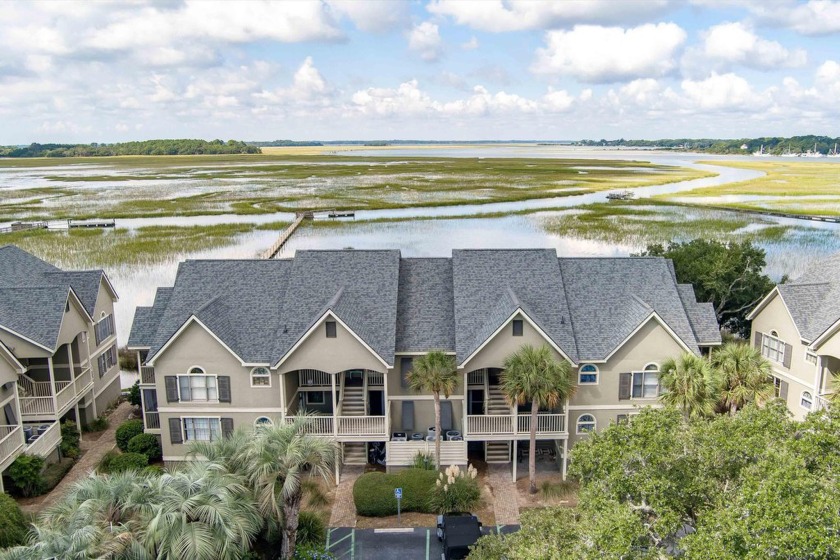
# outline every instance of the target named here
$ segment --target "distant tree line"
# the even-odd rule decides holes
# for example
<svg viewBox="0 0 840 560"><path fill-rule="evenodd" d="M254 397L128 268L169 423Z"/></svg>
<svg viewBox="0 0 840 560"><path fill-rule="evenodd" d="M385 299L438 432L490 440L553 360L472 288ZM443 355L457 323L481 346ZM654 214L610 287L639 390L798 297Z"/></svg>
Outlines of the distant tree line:
<svg viewBox="0 0 840 560"><path fill-rule="evenodd" d="M160 139L143 141L108 144L42 144L34 143L26 147L12 146L0 147L0 157L20 158L35 157L89 157L131 155L187 155L210 154L257 154L262 152L258 147L250 145L242 141L230 140L226 142L218 139L210 141L194 139Z"/></svg>
<svg viewBox="0 0 840 560"><path fill-rule="evenodd" d="M623 138L615 140L583 140L575 144L583 146L599 146L655 148L705 152L721 154L737 154L752 153L758 151L763 147L763 152L775 155L781 155L789 152L795 154L803 153L815 150L824 154L834 151L836 146L840 145L840 137L833 138L825 136L805 135L807 136L746 138L738 139L692 139L688 138L649 140L627 140Z"/></svg>
<svg viewBox="0 0 840 560"><path fill-rule="evenodd" d="M313 141L304 141L282 140L276 140L272 141L250 141L246 143L250 146L263 147L275 147L316 146L323 146L323 142Z"/></svg>

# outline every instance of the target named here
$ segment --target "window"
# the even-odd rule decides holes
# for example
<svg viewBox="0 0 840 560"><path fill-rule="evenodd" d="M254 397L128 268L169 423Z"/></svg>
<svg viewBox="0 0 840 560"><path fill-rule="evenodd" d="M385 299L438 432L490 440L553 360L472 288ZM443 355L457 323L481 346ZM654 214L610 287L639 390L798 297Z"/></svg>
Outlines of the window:
<svg viewBox="0 0 840 560"><path fill-rule="evenodd" d="M513 336L523 336L523 320L519 319L512 320L512 332Z"/></svg>
<svg viewBox="0 0 840 560"><path fill-rule="evenodd" d="M812 408L813 400L811 393L805 390L801 395L801 399L800 403L802 407L809 410Z"/></svg>
<svg viewBox="0 0 840 560"><path fill-rule="evenodd" d="M336 338L337 334L336 325L336 321L325 321L326 338Z"/></svg>
<svg viewBox="0 0 840 560"><path fill-rule="evenodd" d="M585 364L580 367L579 372L579 384L598 384L598 369L595 365L591 364Z"/></svg>
<svg viewBox="0 0 840 560"><path fill-rule="evenodd" d="M97 359L98 372L100 379L114 366L118 363L117 349L116 344L114 344L100 355Z"/></svg>
<svg viewBox="0 0 840 560"><path fill-rule="evenodd" d="M324 392L320 391L304 391L305 403L312 405L322 405L325 403Z"/></svg>
<svg viewBox="0 0 840 560"><path fill-rule="evenodd" d="M179 389L179 400L183 402L201 402L218 401L217 375L207 375L203 369L199 367L190 368L188 375L178 375Z"/></svg>
<svg viewBox="0 0 840 560"><path fill-rule="evenodd" d="M263 416L256 419L254 423L255 428L268 427L273 426L273 421L267 417Z"/></svg>
<svg viewBox="0 0 840 560"><path fill-rule="evenodd" d="M271 381L270 372L268 368L264 367L257 367L251 370L251 387L271 387Z"/></svg>
<svg viewBox="0 0 840 560"><path fill-rule="evenodd" d="M115 330L113 315L106 315L103 313L101 319L94 326L95 341L97 346L98 346L106 339L114 334Z"/></svg>
<svg viewBox="0 0 840 560"><path fill-rule="evenodd" d="M784 362L785 343L778 338L778 333L775 331L769 331L771 333L762 335L762 347L761 352L763 356L770 360L780 363Z"/></svg>
<svg viewBox="0 0 840 560"><path fill-rule="evenodd" d="M815 365L817 364L817 355L811 352L806 351L805 357L805 361L808 363Z"/></svg>
<svg viewBox="0 0 840 560"><path fill-rule="evenodd" d="M632 377L632 398L656 398L659 394L659 367L655 364L648 364L643 372L633 372Z"/></svg>
<svg viewBox="0 0 840 560"><path fill-rule="evenodd" d="M590 414L584 414L578 417L576 428L576 432L578 435L585 434L591 431L594 431L596 427L596 421L594 416Z"/></svg>
<svg viewBox="0 0 840 560"><path fill-rule="evenodd" d="M184 432L184 441L215 441L221 438L221 427L219 418L183 418Z"/></svg>

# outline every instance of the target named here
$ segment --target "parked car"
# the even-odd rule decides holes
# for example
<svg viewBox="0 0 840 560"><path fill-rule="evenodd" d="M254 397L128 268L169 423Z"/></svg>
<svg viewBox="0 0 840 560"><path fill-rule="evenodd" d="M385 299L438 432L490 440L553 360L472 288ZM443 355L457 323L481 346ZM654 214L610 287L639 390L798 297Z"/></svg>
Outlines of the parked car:
<svg viewBox="0 0 840 560"><path fill-rule="evenodd" d="M476 516L469 513L459 512L455 512L437 516L437 538L443 543L442 560L454 560L466 558L470 552L469 547L475 544L481 536L481 523Z"/></svg>

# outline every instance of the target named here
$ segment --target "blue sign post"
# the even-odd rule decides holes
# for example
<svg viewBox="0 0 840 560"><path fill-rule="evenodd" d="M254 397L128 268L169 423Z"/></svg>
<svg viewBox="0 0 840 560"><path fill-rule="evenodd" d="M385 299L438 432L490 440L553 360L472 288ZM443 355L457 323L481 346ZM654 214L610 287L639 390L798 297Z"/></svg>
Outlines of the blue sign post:
<svg viewBox="0 0 840 560"><path fill-rule="evenodd" d="M402 488L394 488L394 494L397 501L398 520L398 524L401 524L401 506L402 492Z"/></svg>

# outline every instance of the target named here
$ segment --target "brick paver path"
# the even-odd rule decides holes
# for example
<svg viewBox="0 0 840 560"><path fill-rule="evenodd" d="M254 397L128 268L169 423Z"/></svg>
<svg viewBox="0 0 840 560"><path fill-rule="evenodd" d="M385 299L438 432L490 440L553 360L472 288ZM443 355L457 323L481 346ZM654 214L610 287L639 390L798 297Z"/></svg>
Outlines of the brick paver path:
<svg viewBox="0 0 840 560"><path fill-rule="evenodd" d="M85 454L73 467L52 491L21 507L22 510L28 513L36 514L50 506L60 497L76 482L85 477L96 468L104 456L116 447L115 438L115 433L120 424L129 417L135 407L124 401L108 417L109 427L96 441L87 443L83 434L81 447L85 450Z"/></svg>
<svg viewBox="0 0 840 560"><path fill-rule="evenodd" d="M356 527L356 510L353 498L353 486L358 477L364 472L364 466L346 465L341 469L340 482L336 489L334 502L329 524L330 527Z"/></svg>
<svg viewBox="0 0 840 560"><path fill-rule="evenodd" d="M519 524L519 500L518 491L515 482L512 480L510 464L490 464L488 467L488 480L492 489L494 513L497 525L515 525Z"/></svg>

